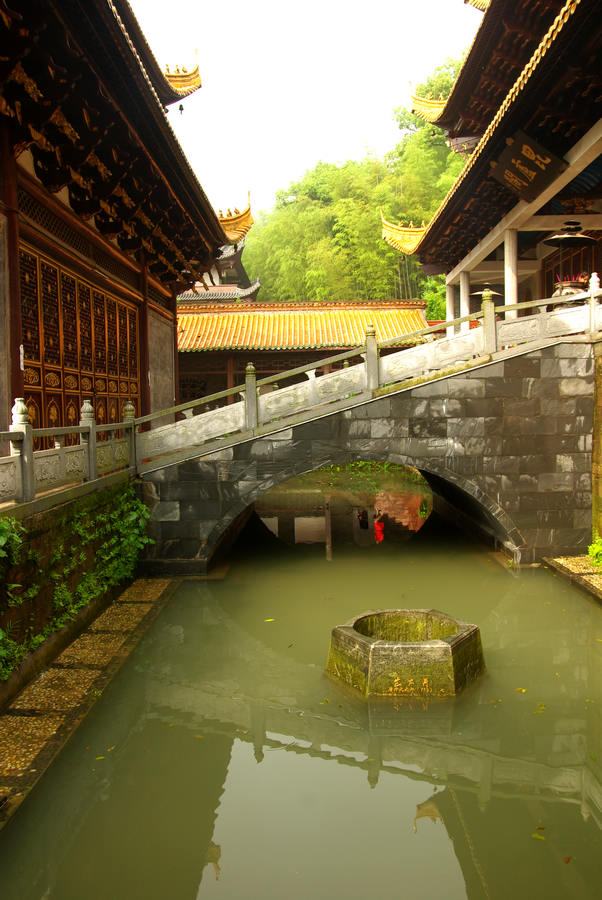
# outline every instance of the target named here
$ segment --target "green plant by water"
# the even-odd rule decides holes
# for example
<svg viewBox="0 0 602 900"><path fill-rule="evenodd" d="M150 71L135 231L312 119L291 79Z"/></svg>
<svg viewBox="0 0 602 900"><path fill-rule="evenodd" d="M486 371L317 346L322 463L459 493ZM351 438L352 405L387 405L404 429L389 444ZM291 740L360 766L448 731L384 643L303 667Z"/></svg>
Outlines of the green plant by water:
<svg viewBox="0 0 602 900"><path fill-rule="evenodd" d="M0 584L4 589L4 600L0 606L0 615L4 623L0 630L0 680L5 680L23 659L50 636L75 618L78 612L92 601L132 576L141 551L151 540L146 533L146 525L150 514L147 508L136 496L133 485L121 486L90 495L72 505L59 521L54 546L45 563L41 562L39 552L28 545L30 536L22 524L12 517L0 518ZM36 630L31 610L40 594L51 585L51 610L49 619L41 630ZM14 614L7 616L11 608L22 609L29 622L25 623Z"/></svg>
<svg viewBox="0 0 602 900"><path fill-rule="evenodd" d="M599 535L594 538L592 544L588 548L588 555L595 566L602 567L602 539Z"/></svg>

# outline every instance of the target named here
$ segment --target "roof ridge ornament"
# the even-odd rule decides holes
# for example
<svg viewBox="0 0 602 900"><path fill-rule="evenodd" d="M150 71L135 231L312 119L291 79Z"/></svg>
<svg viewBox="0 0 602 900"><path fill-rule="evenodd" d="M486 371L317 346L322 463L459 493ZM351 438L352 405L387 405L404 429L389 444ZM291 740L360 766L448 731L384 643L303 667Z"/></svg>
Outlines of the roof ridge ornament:
<svg viewBox="0 0 602 900"><path fill-rule="evenodd" d="M478 10L482 12L486 12L490 5L490 0L464 0L465 5L469 5Z"/></svg>
<svg viewBox="0 0 602 900"><path fill-rule="evenodd" d="M421 226L417 227L410 223L410 226L396 225L386 220L381 207L380 211L382 227L382 237L385 242L399 251L407 255L414 253L427 229L425 222L423 221Z"/></svg>
<svg viewBox="0 0 602 900"><path fill-rule="evenodd" d="M218 217L221 225L228 239L231 244L236 244L247 234L254 222L251 211L250 192L249 190L247 207L241 212L235 207L233 212L229 207L225 216L221 208L218 212Z"/></svg>
<svg viewBox="0 0 602 900"><path fill-rule="evenodd" d="M430 123L435 123L438 119L445 108L447 100L441 96L437 99L433 99L432 95L426 98L413 94L411 97L411 113Z"/></svg>

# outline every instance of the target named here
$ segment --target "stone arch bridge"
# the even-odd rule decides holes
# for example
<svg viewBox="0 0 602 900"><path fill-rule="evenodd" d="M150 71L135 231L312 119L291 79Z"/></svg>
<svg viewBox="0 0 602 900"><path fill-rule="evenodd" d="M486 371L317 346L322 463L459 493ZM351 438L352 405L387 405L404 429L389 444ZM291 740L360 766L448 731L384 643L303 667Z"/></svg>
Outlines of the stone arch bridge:
<svg viewBox="0 0 602 900"><path fill-rule="evenodd" d="M459 332L431 342L426 331L417 347L385 355L369 331L360 363L315 378L315 370L294 370L287 375L302 375L305 381L263 393L261 388L273 388L276 377L255 383L251 366L239 402L194 416L193 403L176 409L188 417L136 436L143 495L152 510L153 558L146 561L150 570L204 572L221 547L236 536L252 503L262 494L291 477L333 463L372 460L414 466L424 475L434 492L436 508L460 521L468 521L495 539L516 562L533 563L545 556L584 553L592 536L592 473L600 472L599 419L595 430L596 364L602 357L602 312L599 288L575 302L548 309L539 302L528 316L498 320L485 303L480 328L464 330L465 320L459 320ZM325 361L340 363L349 353Z"/></svg>

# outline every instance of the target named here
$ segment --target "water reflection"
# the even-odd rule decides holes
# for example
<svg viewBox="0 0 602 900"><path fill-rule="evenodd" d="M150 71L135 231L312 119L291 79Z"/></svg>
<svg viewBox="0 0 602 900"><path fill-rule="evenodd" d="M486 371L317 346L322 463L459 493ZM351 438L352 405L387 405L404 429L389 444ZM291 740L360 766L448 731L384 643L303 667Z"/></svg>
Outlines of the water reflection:
<svg viewBox="0 0 602 900"><path fill-rule="evenodd" d="M448 896L452 898L597 897L602 820L602 610L587 597L544 572L527 572L515 577L447 531L435 534L432 521L414 541L372 556L342 546L328 565L319 546L281 547L266 554L255 544L234 563L224 583L184 581L171 603L36 790L0 836L3 898L118 898L363 897L368 892L380 898ZM403 597L416 606L438 606L481 627L488 672L466 695L429 709L363 703L323 676L330 627L367 607L396 603Z"/></svg>
<svg viewBox="0 0 602 900"><path fill-rule="evenodd" d="M351 540L358 547L366 548L381 544L386 540L398 544L408 540L423 526L432 509L432 494L426 483L415 472L404 467L391 467L384 473L377 472L376 467L366 463L367 469L337 471L337 466L294 479L266 494L256 502L255 509L265 527L282 542L289 544L325 544L328 559L339 547L347 547Z"/></svg>

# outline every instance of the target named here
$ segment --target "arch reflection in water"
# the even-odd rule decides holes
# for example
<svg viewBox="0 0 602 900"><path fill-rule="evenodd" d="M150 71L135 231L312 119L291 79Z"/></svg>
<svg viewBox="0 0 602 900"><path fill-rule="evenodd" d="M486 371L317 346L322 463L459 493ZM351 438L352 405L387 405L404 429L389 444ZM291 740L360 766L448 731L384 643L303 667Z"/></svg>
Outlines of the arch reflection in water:
<svg viewBox="0 0 602 900"><path fill-rule="evenodd" d="M339 466L332 466L295 478L268 492L255 503L255 511L265 526L285 544L325 544L328 557L339 548L346 547L353 543L359 547L366 548L385 543L401 544L418 532L432 511L432 494L428 485L416 470L402 466L366 462Z"/></svg>

